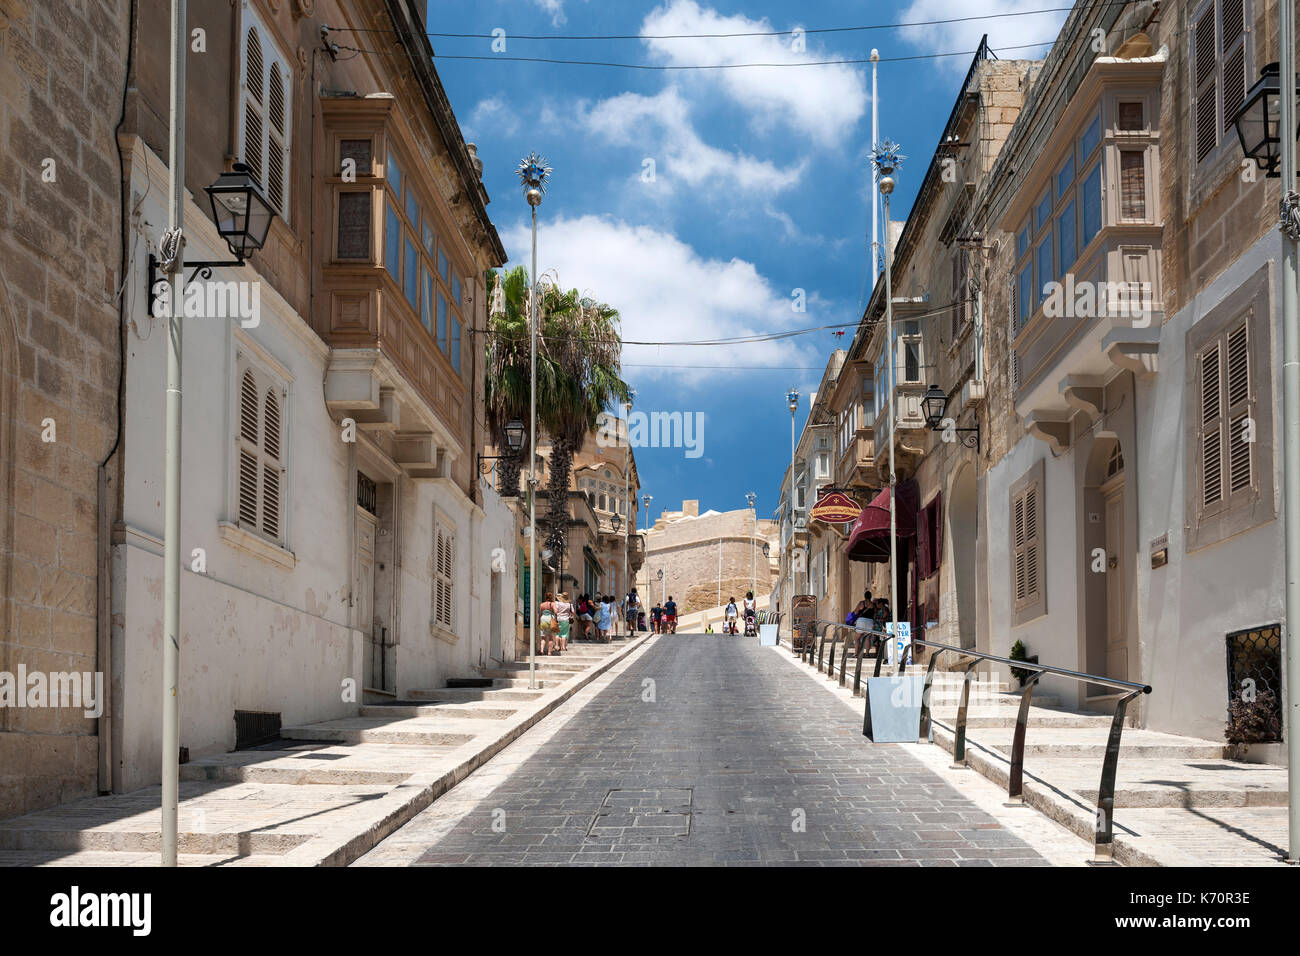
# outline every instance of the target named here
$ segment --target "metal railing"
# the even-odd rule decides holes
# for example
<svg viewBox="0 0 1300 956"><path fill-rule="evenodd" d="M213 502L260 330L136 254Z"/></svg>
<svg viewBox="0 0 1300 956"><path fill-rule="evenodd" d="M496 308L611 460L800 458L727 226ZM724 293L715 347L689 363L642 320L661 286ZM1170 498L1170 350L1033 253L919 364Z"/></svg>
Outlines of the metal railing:
<svg viewBox="0 0 1300 956"><path fill-rule="evenodd" d="M916 646L932 649L923 683L918 741L929 741L933 725L930 701L934 671L941 655L949 652L970 660L963 665L962 690L954 728L953 765L967 767L966 734L971 685L978 662L985 661L1033 672L1023 683L1013 738L1008 781L1008 802L1023 804L1024 751L1028 717L1034 686L1046 674L1082 683L1114 688L1120 692L1109 731L1098 790L1094 835L1094 853L1096 862L1110 862L1113 856L1114 797L1119 753L1127 707L1136 696L1152 693L1152 686L1033 662L1014 660L966 648L914 638L899 657L897 674L903 674ZM829 631L852 631L856 633L853 694L859 693L864 644L870 638L877 654L873 676L880 677L885 654L885 643L892 636L879 630L861 631L839 622L811 621L812 634L800 651L800 659L821 669ZM839 685L844 686L850 643L846 637L841 657ZM834 648L838 636L831 636L827 676L834 676Z"/></svg>

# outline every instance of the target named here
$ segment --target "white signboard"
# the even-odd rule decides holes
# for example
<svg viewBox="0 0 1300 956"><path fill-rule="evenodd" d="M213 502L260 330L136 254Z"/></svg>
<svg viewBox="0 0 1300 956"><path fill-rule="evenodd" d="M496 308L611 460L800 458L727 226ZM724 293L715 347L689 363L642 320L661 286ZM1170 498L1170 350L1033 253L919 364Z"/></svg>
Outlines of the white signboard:
<svg viewBox="0 0 1300 956"><path fill-rule="evenodd" d="M894 664L901 660L907 646L911 643L910 622L899 621L897 627L897 634L890 643L890 651L889 664ZM892 621L885 624L886 633L894 635L894 625Z"/></svg>

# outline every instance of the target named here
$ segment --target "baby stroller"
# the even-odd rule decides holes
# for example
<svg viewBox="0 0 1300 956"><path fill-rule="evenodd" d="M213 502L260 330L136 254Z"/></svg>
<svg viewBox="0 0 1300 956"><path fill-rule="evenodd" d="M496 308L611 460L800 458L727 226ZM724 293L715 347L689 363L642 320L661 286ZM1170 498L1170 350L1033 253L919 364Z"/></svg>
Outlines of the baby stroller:
<svg viewBox="0 0 1300 956"><path fill-rule="evenodd" d="M756 613L751 609L745 610L745 636L750 637L757 636L757 632Z"/></svg>

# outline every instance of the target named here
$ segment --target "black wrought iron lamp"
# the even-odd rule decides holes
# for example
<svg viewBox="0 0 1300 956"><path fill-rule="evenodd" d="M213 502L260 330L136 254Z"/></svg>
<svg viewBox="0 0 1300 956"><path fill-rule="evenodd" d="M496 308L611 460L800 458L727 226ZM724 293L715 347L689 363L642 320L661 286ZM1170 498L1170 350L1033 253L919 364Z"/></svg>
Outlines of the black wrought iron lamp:
<svg viewBox="0 0 1300 956"><path fill-rule="evenodd" d="M949 399L947 393L937 386L931 384L922 398L921 402L927 424L932 431L948 431L944 424ZM971 427L952 427L951 431L960 435L960 441L966 447L976 449L978 455L981 451L980 430L978 424Z"/></svg>
<svg viewBox="0 0 1300 956"><path fill-rule="evenodd" d="M236 259L228 261L183 262L179 269L191 266L195 269L183 285L187 288L200 273L205 280L211 279L212 268L243 265L247 257L264 246L275 213L263 194L260 186L245 163L234 163L231 171L224 173L212 184L206 187L218 232ZM154 315L153 305L157 298L161 260L151 253L148 262L148 290L151 305L150 312Z"/></svg>
<svg viewBox="0 0 1300 956"><path fill-rule="evenodd" d="M477 457L478 469L480 474L485 474L482 469L484 461L496 460L515 457L522 447L526 428L520 419L513 419L503 428L507 445L511 453L507 455L484 455L480 453Z"/></svg>
<svg viewBox="0 0 1300 956"><path fill-rule="evenodd" d="M618 534L621 527L622 521L621 516L615 512L611 517L610 521L612 530L614 534Z"/></svg>
<svg viewBox="0 0 1300 956"><path fill-rule="evenodd" d="M1249 90L1243 103L1231 119L1246 157L1255 161L1258 167L1266 172L1266 178L1280 178L1280 140L1279 127L1281 108L1280 91L1281 85L1279 64L1274 62L1262 67L1260 78ZM1300 78L1297 78L1296 91L1300 97Z"/></svg>

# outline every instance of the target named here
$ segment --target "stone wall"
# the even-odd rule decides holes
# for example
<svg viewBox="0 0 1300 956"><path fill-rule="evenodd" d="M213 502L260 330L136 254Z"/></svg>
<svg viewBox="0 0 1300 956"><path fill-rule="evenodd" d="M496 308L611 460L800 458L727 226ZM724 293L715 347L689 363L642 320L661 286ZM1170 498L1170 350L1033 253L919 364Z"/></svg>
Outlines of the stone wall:
<svg viewBox="0 0 1300 956"><path fill-rule="evenodd" d="M754 520L752 511L742 510L680 519L656 525L648 534L647 559L638 584L653 601L665 594L675 597L681 613L713 606L717 595L719 572L723 583L722 603L733 596L739 601L751 583L751 560L757 582L756 594L770 593L775 577L774 565L760 551L764 542L770 542L772 555L777 554L778 532L775 522L760 520L757 525L758 537L753 536ZM662 568L665 576L661 586L656 573ZM697 606L686 602L693 593L692 601L707 601ZM719 547L721 551L721 573L719 569Z"/></svg>
<svg viewBox="0 0 1300 956"><path fill-rule="evenodd" d="M0 0L0 146L7 174L0 178L0 612L0 673L107 671L96 655L98 466L113 446L116 432L119 357L117 292L120 281L120 198L114 127L121 112L129 5L127 0L84 0L54 3ZM95 793L98 785L97 722L77 707L0 707L0 818Z"/></svg>

